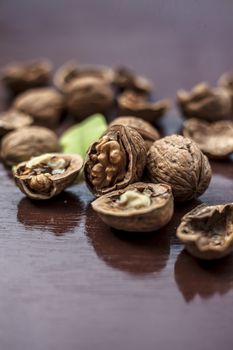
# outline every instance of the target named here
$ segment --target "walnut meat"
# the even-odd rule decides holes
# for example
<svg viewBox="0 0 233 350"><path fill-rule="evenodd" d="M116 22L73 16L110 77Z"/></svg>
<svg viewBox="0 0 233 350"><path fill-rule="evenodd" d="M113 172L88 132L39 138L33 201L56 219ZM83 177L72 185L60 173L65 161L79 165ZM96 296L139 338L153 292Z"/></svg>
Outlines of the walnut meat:
<svg viewBox="0 0 233 350"><path fill-rule="evenodd" d="M146 162L146 146L144 141L138 132L131 128L120 125L114 125L96 142L89 149L84 167L84 171L86 182L91 191L97 196L99 196L118 189L124 188L130 184L137 181L141 178Z"/></svg>
<svg viewBox="0 0 233 350"><path fill-rule="evenodd" d="M34 125L45 126L51 128L56 127L60 119L61 114L64 108L64 99L62 95L52 88L39 88L29 90L19 95L15 100L13 104L13 107L18 110L28 114L32 116L34 120Z"/></svg>
<svg viewBox="0 0 233 350"><path fill-rule="evenodd" d="M178 238L184 243L185 247L190 253L196 257L207 260L220 258L227 255L233 251L233 204L209 206L204 203L198 206L184 216L176 232Z"/></svg>
<svg viewBox="0 0 233 350"><path fill-rule="evenodd" d="M211 179L211 170L208 158L204 155L196 144L191 140L178 135L171 135L154 142L149 151L148 150L147 165L148 175L152 182L159 183L164 183L171 186L175 200L180 201L185 201L200 196L207 188Z"/></svg>
<svg viewBox="0 0 233 350"><path fill-rule="evenodd" d="M30 159L32 157L40 155L44 153L51 152L56 152L60 150L58 138L54 132L46 128L33 126L29 126L9 133L3 137L1 147L1 157L6 165L11 166Z"/></svg>
<svg viewBox="0 0 233 350"><path fill-rule="evenodd" d="M50 154L44 154L40 156L32 158L31 160L18 164L13 170L13 174L17 185L23 193L27 195L29 198L39 200L49 199L57 195L74 182L82 166L83 161L79 155L74 155L54 153Z"/></svg>
<svg viewBox="0 0 233 350"><path fill-rule="evenodd" d="M14 110L9 110L0 114L0 138L9 132L31 125L33 123L33 119L28 115L18 111Z"/></svg>
<svg viewBox="0 0 233 350"><path fill-rule="evenodd" d="M135 184L130 185L123 189L117 190L104 195L92 202L92 207L99 215L102 220L108 225L114 228L127 231L137 231L145 232L158 230L169 222L173 214L173 198L170 186L162 184L133 183Z"/></svg>
<svg viewBox="0 0 233 350"><path fill-rule="evenodd" d="M153 90L153 83L143 76L137 74L131 70L125 67L120 67L115 69L113 81L114 85L121 90L131 90L136 92L143 93L147 94L152 92Z"/></svg>

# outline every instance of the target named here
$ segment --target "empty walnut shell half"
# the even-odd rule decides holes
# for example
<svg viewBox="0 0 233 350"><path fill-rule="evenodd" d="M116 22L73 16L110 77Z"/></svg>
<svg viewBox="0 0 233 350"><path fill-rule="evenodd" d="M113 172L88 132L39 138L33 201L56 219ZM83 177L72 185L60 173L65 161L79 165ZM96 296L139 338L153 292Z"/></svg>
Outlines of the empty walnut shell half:
<svg viewBox="0 0 233 350"><path fill-rule="evenodd" d="M49 80L52 69L52 64L47 60L43 59L41 60L32 61L26 62L18 62L12 63L5 67L2 72L2 79L7 88L14 93L18 93L33 88L48 85Z"/></svg>
<svg viewBox="0 0 233 350"><path fill-rule="evenodd" d="M184 90L179 90L177 93L177 102L180 109L184 117L189 118L196 118L205 120L209 121L213 121L229 119L231 117L232 107L231 97L227 89L220 87L215 88L211 88L207 83L200 83L193 88L190 93Z"/></svg>
<svg viewBox="0 0 233 350"><path fill-rule="evenodd" d="M115 86L121 90L131 90L136 92L143 93L147 94L152 92L153 90L153 86L152 82L143 76L137 74L128 68L124 67L120 67L115 69L114 74L113 82Z"/></svg>
<svg viewBox="0 0 233 350"><path fill-rule="evenodd" d="M31 125L33 122L33 118L28 115L18 111L14 110L10 110L5 112L0 113L0 138L9 132Z"/></svg>
<svg viewBox="0 0 233 350"><path fill-rule="evenodd" d="M170 186L162 184L158 184L142 183L138 182L128 186L126 188L111 192L104 195L92 202L92 208L98 213L100 217L107 225L120 230L146 232L158 230L169 222L173 214L173 195Z"/></svg>
<svg viewBox="0 0 233 350"><path fill-rule="evenodd" d="M184 216L176 232L177 236L184 244L186 249L193 255L198 258L205 259L207 260L221 258L227 255L233 251L233 203L229 204L211 206L204 204L198 206Z"/></svg>
<svg viewBox="0 0 233 350"><path fill-rule="evenodd" d="M147 161L147 170L151 182L167 184L171 186L175 200L180 201L186 201L198 197L207 189L211 179L211 168L208 159L201 151L197 145L191 139L176 135L170 135L154 142L148 152Z"/></svg>
<svg viewBox="0 0 233 350"><path fill-rule="evenodd" d="M97 142L93 143L88 152L84 167L84 171L86 182L91 191L97 196L99 196L118 189L124 188L130 184L137 181L141 178L146 162L146 146L144 140L136 130L122 125L115 125L110 128L107 131Z"/></svg>
<svg viewBox="0 0 233 350"><path fill-rule="evenodd" d="M225 158L233 153L233 122L229 121L221 121L209 123L207 122L192 118L184 122L183 129L183 135L192 139L206 155L210 158L214 158L218 159Z"/></svg>
<svg viewBox="0 0 233 350"><path fill-rule="evenodd" d="M76 155L53 153L51 154L44 154L38 157L35 157L28 161L18 164L13 170L13 174L17 185L23 193L32 199L41 200L49 199L58 194L74 182L82 166L83 161L80 155Z"/></svg>
<svg viewBox="0 0 233 350"><path fill-rule="evenodd" d="M58 152L60 148L58 138L54 132L46 128L33 126L28 126L9 133L3 137L1 145L1 157L3 161L6 165L11 166L30 159L32 157L40 155L44 153L51 152Z"/></svg>
<svg viewBox="0 0 233 350"><path fill-rule="evenodd" d="M120 95L117 100L118 104L119 114L122 115L130 115L141 118L153 124L160 118L162 117L169 108L170 104L168 100L164 100L153 102L147 101L143 95L130 91L126 91Z"/></svg>

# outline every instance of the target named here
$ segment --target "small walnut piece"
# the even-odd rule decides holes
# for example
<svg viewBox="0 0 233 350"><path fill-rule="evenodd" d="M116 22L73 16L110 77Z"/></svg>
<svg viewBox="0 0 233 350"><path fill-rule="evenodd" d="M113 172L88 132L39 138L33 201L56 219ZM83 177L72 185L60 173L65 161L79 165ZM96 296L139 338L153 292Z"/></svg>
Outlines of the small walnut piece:
<svg viewBox="0 0 233 350"><path fill-rule="evenodd" d="M65 154L53 153L51 154L44 154L40 156L32 158L31 160L18 164L13 170L13 174L17 185L23 193L27 195L29 198L39 200L49 199L58 194L74 182L82 166L83 160L79 155L71 155Z"/></svg>
<svg viewBox="0 0 233 350"><path fill-rule="evenodd" d="M9 133L3 137L1 147L1 157L3 161L6 165L11 166L27 160L32 157L40 155L47 152L57 152L60 148L58 138L54 132L46 128L33 126L29 126Z"/></svg>
<svg viewBox="0 0 233 350"><path fill-rule="evenodd" d="M210 158L215 158L222 159L228 156L233 153L233 122L229 121L221 121L209 123L207 122L192 118L184 122L183 129L183 135L192 139L206 155Z"/></svg>
<svg viewBox="0 0 233 350"><path fill-rule="evenodd" d="M14 110L10 110L5 112L0 113L0 138L9 132L31 125L33 122L33 118L28 115L18 111Z"/></svg>
<svg viewBox="0 0 233 350"><path fill-rule="evenodd" d="M92 202L92 207L99 215L102 220L108 225L114 228L127 231L132 231L145 232L158 230L169 222L173 214L173 198L170 186L163 184L154 184L142 183L138 182L128 186L126 188L114 191L104 195Z"/></svg>
<svg viewBox="0 0 233 350"><path fill-rule="evenodd" d="M84 172L87 184L91 191L98 196L107 193L116 189L123 188L141 178L146 161L146 146L140 134L134 129L120 125L114 125L96 142L89 149L84 167Z"/></svg>
<svg viewBox="0 0 233 350"><path fill-rule="evenodd" d="M157 141L155 141L148 152L147 165L148 174L151 181L157 183L164 183L171 186L175 200L180 201L186 201L198 197L207 189L211 179L211 168L207 157L203 154L199 148L191 139L176 135L168 136Z"/></svg>
<svg viewBox="0 0 233 350"><path fill-rule="evenodd" d="M153 83L143 76L137 74L131 70L125 67L120 67L116 69L115 70L113 80L114 85L120 89L123 90L131 90L136 92L143 93L147 94L152 92L153 90Z"/></svg>
<svg viewBox="0 0 233 350"><path fill-rule="evenodd" d="M176 232L177 236L184 244L186 249L193 255L198 258L205 259L207 260L221 258L227 255L233 251L233 205L231 202L230 204L210 206L203 204L198 206L184 216Z"/></svg>
<svg viewBox="0 0 233 350"><path fill-rule="evenodd" d="M213 121L229 119L231 116L232 108L232 104L231 97L227 89L222 87L212 88L206 83L200 83L193 88L190 92L183 90L179 90L177 93L177 102L180 109L184 117L189 118L197 118L209 121Z"/></svg>

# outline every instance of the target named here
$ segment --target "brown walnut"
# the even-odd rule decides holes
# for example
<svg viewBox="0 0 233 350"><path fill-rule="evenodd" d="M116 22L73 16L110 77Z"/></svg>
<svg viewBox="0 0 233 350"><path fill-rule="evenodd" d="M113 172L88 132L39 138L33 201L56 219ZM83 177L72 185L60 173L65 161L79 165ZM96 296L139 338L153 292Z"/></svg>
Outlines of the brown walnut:
<svg viewBox="0 0 233 350"><path fill-rule="evenodd" d="M8 111L0 113L0 138L9 132L31 125L33 123L33 119L28 115L18 111L14 110L8 110Z"/></svg>
<svg viewBox="0 0 233 350"><path fill-rule="evenodd" d="M120 67L115 69L113 81L114 85L121 90L131 90L136 92L143 93L147 94L152 92L153 90L153 83L143 76L137 74L128 68L124 67Z"/></svg>
<svg viewBox="0 0 233 350"><path fill-rule="evenodd" d="M226 89L229 93L231 97L232 106L231 115L232 117L233 113L233 72L227 72L229 73L225 73L219 78L218 83L218 85Z"/></svg>

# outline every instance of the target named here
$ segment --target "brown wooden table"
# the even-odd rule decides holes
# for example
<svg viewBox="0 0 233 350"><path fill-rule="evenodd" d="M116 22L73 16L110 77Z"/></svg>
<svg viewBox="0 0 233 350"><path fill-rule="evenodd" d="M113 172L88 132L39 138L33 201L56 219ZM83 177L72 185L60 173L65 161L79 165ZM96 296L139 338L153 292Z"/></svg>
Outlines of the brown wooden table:
<svg viewBox="0 0 233 350"><path fill-rule="evenodd" d="M233 200L233 159L226 162L212 162L214 174L209 189L198 201L178 206L174 217L168 226L159 232L142 237L118 233L105 226L92 211L89 204L92 198L84 185L73 187L55 199L45 203L34 203L24 197L14 185L4 168L0 169L0 350L7 350L144 350L183 349L196 350L233 349L233 255L216 263L200 263L185 253L175 236L175 231L182 215L200 202L223 203ZM114 65L123 63L150 77L157 84L157 97L174 96L177 89L181 87L189 88L203 79L214 83L222 72L233 68L233 47L232 43L233 17L233 2L212 0L199 1L111 0L47 1L37 0L0 0L0 67L13 59L24 59L45 56L51 58L57 66L70 58L77 58L82 62ZM164 119L162 126L167 135L179 131L182 120L174 108ZM3 109L4 94L2 90L2 105Z"/></svg>

